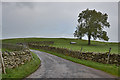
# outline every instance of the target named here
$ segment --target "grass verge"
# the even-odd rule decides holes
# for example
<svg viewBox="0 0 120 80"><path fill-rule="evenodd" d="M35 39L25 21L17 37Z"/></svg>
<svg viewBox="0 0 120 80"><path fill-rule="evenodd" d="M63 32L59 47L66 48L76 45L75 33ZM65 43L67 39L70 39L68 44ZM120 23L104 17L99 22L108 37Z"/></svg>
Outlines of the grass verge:
<svg viewBox="0 0 120 80"><path fill-rule="evenodd" d="M68 56L66 56L62 54L56 53L49 51L47 51L39 49L32 48L32 49L41 51L46 52L59 57L69 60L73 62L74 62L85 65L86 66L91 67L96 69L101 70L109 74L111 74L117 77L120 76L120 74L118 74L120 70L120 66L118 67L114 65L106 64L104 64L92 61L84 60L82 60Z"/></svg>
<svg viewBox="0 0 120 80"><path fill-rule="evenodd" d="M15 79L16 80L20 80L26 77L32 73L39 68L41 62L40 61L40 60L36 54L32 53L33 58L30 62L26 62L25 64L13 69L6 69L7 74L2 74L2 78L4 78L1 80L11 80Z"/></svg>

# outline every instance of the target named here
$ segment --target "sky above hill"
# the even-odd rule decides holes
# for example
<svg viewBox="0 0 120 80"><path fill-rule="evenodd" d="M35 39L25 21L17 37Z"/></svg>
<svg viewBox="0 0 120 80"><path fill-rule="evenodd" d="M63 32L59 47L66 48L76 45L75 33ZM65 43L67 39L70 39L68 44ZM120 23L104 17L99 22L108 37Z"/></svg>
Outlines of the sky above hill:
<svg viewBox="0 0 120 80"><path fill-rule="evenodd" d="M75 30L78 23L77 21L78 17L78 14L82 11L87 9L88 8L93 10L94 9L103 13L107 13L109 18L108 19L111 25L109 29L105 29L108 33L108 35L110 39L109 41L118 41L118 3L116 2L2 2L2 38L21 37L58 37L74 38L73 34ZM84 37L84 39L87 39L87 37Z"/></svg>

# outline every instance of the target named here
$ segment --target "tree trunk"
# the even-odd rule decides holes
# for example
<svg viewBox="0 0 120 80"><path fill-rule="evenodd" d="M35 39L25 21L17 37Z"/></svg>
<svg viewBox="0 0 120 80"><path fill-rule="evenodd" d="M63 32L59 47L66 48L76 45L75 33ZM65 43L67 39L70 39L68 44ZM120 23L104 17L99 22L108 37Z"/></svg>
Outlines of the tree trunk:
<svg viewBox="0 0 120 80"><path fill-rule="evenodd" d="M78 38L81 40L82 40L82 37Z"/></svg>
<svg viewBox="0 0 120 80"><path fill-rule="evenodd" d="M91 35L88 35L88 45L90 45L90 43Z"/></svg>

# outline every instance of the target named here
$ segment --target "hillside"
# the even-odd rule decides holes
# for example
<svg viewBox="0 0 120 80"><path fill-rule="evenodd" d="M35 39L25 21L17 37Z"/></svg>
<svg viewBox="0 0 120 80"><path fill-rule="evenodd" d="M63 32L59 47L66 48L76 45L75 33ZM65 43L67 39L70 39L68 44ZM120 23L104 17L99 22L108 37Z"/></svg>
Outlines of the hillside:
<svg viewBox="0 0 120 80"><path fill-rule="evenodd" d="M118 43L104 42L95 41L91 41L91 45L90 46L87 44L87 40L80 40L76 39L64 38L18 38L16 39L6 39L1 41L4 43L11 43L15 44L13 43L24 42L30 42L45 41L54 41L54 44L50 45L51 46L55 47L66 48L72 50L80 50L82 47L82 52L103 52L104 53L109 51L109 48L111 48L111 53L114 54L112 53L117 54L118 54ZM76 42L76 44L70 44L70 42Z"/></svg>

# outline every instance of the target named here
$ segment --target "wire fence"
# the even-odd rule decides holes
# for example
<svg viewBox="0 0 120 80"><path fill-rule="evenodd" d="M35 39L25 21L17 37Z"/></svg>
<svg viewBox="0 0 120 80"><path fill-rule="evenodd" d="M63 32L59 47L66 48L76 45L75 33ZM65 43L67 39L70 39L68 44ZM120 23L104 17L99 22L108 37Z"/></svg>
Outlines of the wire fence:
<svg viewBox="0 0 120 80"><path fill-rule="evenodd" d="M101 63L106 64L114 64L118 66L119 64L120 66L120 54L110 54L111 48L110 49L108 53L100 53L86 52L82 52L82 47L80 51L76 51L70 50L66 48L62 48L54 47L47 45L48 46L44 45L45 46L41 45L37 45L30 43L27 45L31 48L43 50L49 51L61 54L68 56L70 56L76 58L85 60L89 60Z"/></svg>

